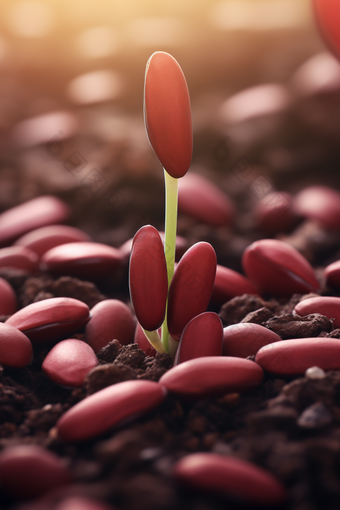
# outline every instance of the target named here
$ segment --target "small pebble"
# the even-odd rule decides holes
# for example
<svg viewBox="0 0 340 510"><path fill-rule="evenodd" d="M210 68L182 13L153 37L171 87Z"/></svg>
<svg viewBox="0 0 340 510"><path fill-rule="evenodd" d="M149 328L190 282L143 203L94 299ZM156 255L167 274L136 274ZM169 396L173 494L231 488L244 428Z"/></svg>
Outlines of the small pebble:
<svg viewBox="0 0 340 510"><path fill-rule="evenodd" d="M197 491L208 491L211 493L228 497L244 503L260 505L271 507L282 504L287 498L286 490L279 480L274 477L271 473L256 465L244 460L229 456L224 456L212 453L194 453L183 458L175 464L173 471L175 478L183 485Z"/></svg>
<svg viewBox="0 0 340 510"><path fill-rule="evenodd" d="M318 366L314 366L309 368L308 368L305 373L305 376L310 379L315 380L323 379L326 375L325 371L319 367Z"/></svg>
<svg viewBox="0 0 340 510"><path fill-rule="evenodd" d="M55 454L39 446L33 445L19 445L5 448L0 454L0 485L2 490L8 495L15 500L23 500L37 498L47 493L52 490L60 488L71 482L71 477L63 461Z"/></svg>
<svg viewBox="0 0 340 510"><path fill-rule="evenodd" d="M328 410L322 402L317 402L304 410L302 414L298 417L297 423L300 428L309 429L319 429L324 427L332 423L332 416Z"/></svg>
<svg viewBox="0 0 340 510"><path fill-rule="evenodd" d="M137 380L135 381L126 381L112 385L86 398L67 411L59 420L57 424L58 434L61 439L67 442L73 442L87 440L95 437L115 426L132 419L151 410L159 405L164 399L167 393L163 385L150 381Z"/></svg>
<svg viewBox="0 0 340 510"><path fill-rule="evenodd" d="M47 355L42 364L42 368L46 375L57 384L68 387L77 387L83 384L86 376L98 363L97 358L92 348L86 343L80 340L74 339L66 339L56 344Z"/></svg>

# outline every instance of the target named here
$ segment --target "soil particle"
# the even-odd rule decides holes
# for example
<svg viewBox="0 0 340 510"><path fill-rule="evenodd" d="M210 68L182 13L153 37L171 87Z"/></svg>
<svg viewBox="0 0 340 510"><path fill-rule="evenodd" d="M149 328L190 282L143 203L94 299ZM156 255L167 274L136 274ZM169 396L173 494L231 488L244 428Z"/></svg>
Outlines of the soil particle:
<svg viewBox="0 0 340 510"><path fill-rule="evenodd" d="M277 334L283 339L317 337L323 332L330 333L333 328L332 322L327 317L320 314L313 314L302 317L296 315L284 314L282 315L273 317L262 323L262 326L266 327Z"/></svg>
<svg viewBox="0 0 340 510"><path fill-rule="evenodd" d="M263 307L259 309L249 313L239 322L244 323L255 323L260 325L264 322L273 317L274 314L266 307Z"/></svg>
<svg viewBox="0 0 340 510"><path fill-rule="evenodd" d="M123 346L118 355L114 361L114 363L118 363L126 365L132 368L140 368L143 363L145 358L145 352L138 348L138 344L130 344L126 346Z"/></svg>
<svg viewBox="0 0 340 510"><path fill-rule="evenodd" d="M87 394L88 395L92 394L108 386L121 382L129 380L133 380L137 378L136 371L131 367L122 363L116 363L112 364L106 364L98 366L92 369L86 377L85 380L85 386Z"/></svg>
<svg viewBox="0 0 340 510"><path fill-rule="evenodd" d="M119 353L122 348L122 346L119 341L115 339L111 341L105 346L97 352L97 357L100 363L111 363L115 360Z"/></svg>
<svg viewBox="0 0 340 510"><path fill-rule="evenodd" d="M266 302L260 298L260 297L248 294L244 294L244 295L233 298L224 304L221 308L219 315L222 321L224 327L235 324L241 321L246 315L259 309L264 307L271 308L278 304L276 300L273 300L269 302Z"/></svg>

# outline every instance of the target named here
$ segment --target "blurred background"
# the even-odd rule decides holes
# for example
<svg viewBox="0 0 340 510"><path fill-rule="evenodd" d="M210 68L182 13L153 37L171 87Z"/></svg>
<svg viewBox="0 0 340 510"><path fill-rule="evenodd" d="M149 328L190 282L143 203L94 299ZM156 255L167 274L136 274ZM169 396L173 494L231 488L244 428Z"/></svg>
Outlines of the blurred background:
<svg viewBox="0 0 340 510"><path fill-rule="evenodd" d="M118 246L131 236L143 223L151 223L162 230L164 202L163 177L159 162L150 148L144 128L142 107L145 64L152 53L159 50L170 52L179 62L187 79L192 103L194 135L193 169L208 178L230 197L241 211L234 228L240 235L250 231L253 205L258 201L231 169L242 159L261 172L273 190L296 193L308 184L324 184L339 188L340 65L328 51L315 23L311 1L307 0L124 0L0 0L0 211L43 194L55 194L70 203L73 213L72 223L84 229L96 240ZM180 218L179 232L185 234L194 226L185 218ZM197 227L194 238L207 238L211 234ZM240 242L239 252L247 242Z"/></svg>

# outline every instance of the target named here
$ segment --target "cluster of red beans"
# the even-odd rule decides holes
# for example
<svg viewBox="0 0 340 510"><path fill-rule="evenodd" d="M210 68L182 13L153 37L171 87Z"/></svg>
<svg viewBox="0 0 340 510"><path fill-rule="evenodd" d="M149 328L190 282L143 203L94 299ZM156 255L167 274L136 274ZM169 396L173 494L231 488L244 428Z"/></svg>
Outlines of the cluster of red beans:
<svg viewBox="0 0 340 510"><path fill-rule="evenodd" d="M224 328L217 314L204 311L188 320L178 333L179 346L173 368L163 375L158 383L144 380L127 381L110 386L86 398L67 411L57 422L56 431L61 440L72 443L91 439L119 424L159 406L169 393L184 399L196 399L248 391L261 385L265 372L290 376L302 374L310 367L317 366L325 370L340 369L340 342L331 338L310 338L283 340L273 332L257 324L240 324ZM149 356L155 354L126 303L113 299L104 300L90 310L84 302L70 298L53 298L34 303L18 310L14 291L5 280L0 279L0 315L11 315L4 323L0 323L0 363L6 367L19 368L29 365L32 359L34 345L57 341L42 363L43 372L55 383L71 388L82 386L85 377L98 363L96 353L116 337L123 346L136 341ZM39 269L57 275L70 275L95 281L117 271L124 265L132 245L131 240L119 249L93 242L79 229L59 224L67 221L68 207L55 197L48 196L35 199L0 215L0 245L0 267L13 267L36 273ZM294 293L317 293L319 284L308 261L290 245L274 239L256 241L245 250L243 258L245 277L227 268L217 265L211 300L217 305L237 295L247 294L290 296ZM173 473L178 482L190 487L243 499L251 504L268 505L281 504L286 498L285 488L270 473L244 460L208 453L199 453L186 456L174 465ZM72 477L61 460L54 454L37 446L23 445L5 449L0 455L0 488L15 498L26 499L39 498L53 489L72 482ZM296 208L289 214L303 214L316 220L327 228L338 228L340 224L340 200L335 191L315 186L300 193L296 200ZM340 327L340 298L316 296L302 300L296 305L295 313L301 316L319 312L333 320L334 328ZM231 205L213 186L199 186L200 200L199 215L207 205L210 214L207 222L214 223L224 207L224 224L231 220ZM325 275L329 286L340 289L340 260L326 268ZM106 510L108 505L87 500L80 507L88 510ZM181 199L186 205L186 212L195 215L195 210L180 192ZM72 338L72 334L85 330L85 342ZM74 502L66 500L55 509L68 510ZM178 238L178 253L185 251L185 240ZM189 175L196 187L201 180ZM248 356L255 356L255 361L248 360Z"/></svg>

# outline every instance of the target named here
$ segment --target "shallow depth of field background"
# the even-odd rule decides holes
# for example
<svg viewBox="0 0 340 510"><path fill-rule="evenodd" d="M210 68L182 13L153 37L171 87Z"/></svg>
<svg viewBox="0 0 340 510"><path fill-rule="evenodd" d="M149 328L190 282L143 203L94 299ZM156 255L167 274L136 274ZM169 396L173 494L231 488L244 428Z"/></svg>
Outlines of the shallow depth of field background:
<svg viewBox="0 0 340 510"><path fill-rule="evenodd" d="M194 135L193 165L231 195L237 196L240 185L229 170L239 158L245 158L253 165L260 167L275 189L296 192L308 183L338 185L340 84L339 71L330 65L335 76L329 90L320 94L308 93L308 86L296 87L295 72L309 59L320 54L323 58L314 78L318 81L322 65L327 66L326 46L317 29L310 2L306 0L152 0L0 0L0 211L41 194L53 193L67 200L74 208L74 222L101 241L98 231L103 225L115 229L114 245L127 239L127 233L119 230L123 222L131 235L143 223L154 222L154 214L162 214L163 200L162 191L156 195L149 179L163 180L160 165L149 146L143 123L142 105L145 62L155 50L168 51L178 60L186 76L192 100ZM266 101L259 105L259 112L247 117L247 111L256 110L257 98L236 109L236 116L223 114L225 101L241 90L263 84L283 85L286 103L266 113ZM108 211L102 204L98 190L85 185L82 172L71 172L66 162L74 152L87 163L87 170L95 168L103 178L103 191L113 188L117 194L117 206ZM62 112L59 125L55 118L44 124L34 124L34 118L53 112ZM222 160L214 156L214 149L228 136L228 156ZM21 123L31 119L33 124Z"/></svg>

